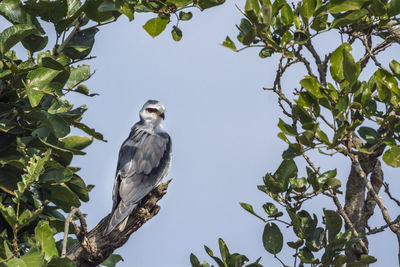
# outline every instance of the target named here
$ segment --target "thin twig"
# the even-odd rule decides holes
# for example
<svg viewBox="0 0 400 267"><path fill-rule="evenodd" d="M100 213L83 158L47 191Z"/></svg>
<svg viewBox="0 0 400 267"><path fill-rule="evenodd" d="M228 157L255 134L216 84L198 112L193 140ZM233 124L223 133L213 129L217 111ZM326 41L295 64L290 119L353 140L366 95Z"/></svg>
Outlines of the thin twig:
<svg viewBox="0 0 400 267"><path fill-rule="evenodd" d="M274 258L275 258L285 267L287 266L280 258L275 255L277 254L274 254Z"/></svg>
<svg viewBox="0 0 400 267"><path fill-rule="evenodd" d="M326 69L323 65L321 59L319 55L316 51L310 39L308 41L305 46L310 52L314 58L316 63L320 78L320 81L323 86L326 86Z"/></svg>
<svg viewBox="0 0 400 267"><path fill-rule="evenodd" d="M312 70L310 62L304 57L300 54L300 53L302 46L299 46L299 48L296 52L296 50L294 50L294 54L299 61L303 63L307 70L308 74L316 79L318 78L314 75L314 74Z"/></svg>
<svg viewBox="0 0 400 267"><path fill-rule="evenodd" d="M392 74L391 70L390 70L386 68L379 62L375 56L375 55L371 50L368 39L366 38L361 38L360 36L356 35L357 38L363 43L368 55L370 56L375 63L376 66L382 69L391 74Z"/></svg>
<svg viewBox="0 0 400 267"><path fill-rule="evenodd" d="M97 57L95 56L90 56L88 57L76 60L73 61L65 65L65 66L69 66L76 63L87 60L95 59Z"/></svg>
<svg viewBox="0 0 400 267"><path fill-rule="evenodd" d="M385 182L386 183L383 183L384 188L385 188L384 192L386 192L389 197L389 198L395 202L396 202L397 205L400 206L400 201L393 197L390 192L389 189L389 184Z"/></svg>
<svg viewBox="0 0 400 267"><path fill-rule="evenodd" d="M391 225L398 224L400 221L400 214L395 220L389 223L378 228L378 227L375 228L370 230L366 235L370 235L378 233L383 231L388 227L393 226Z"/></svg>
<svg viewBox="0 0 400 267"><path fill-rule="evenodd" d="M79 32L80 26L81 26L83 22L84 16L81 16L78 20L76 24L71 32L65 40L63 40L62 44L59 46L54 54L55 57L57 57L64 49L75 35L76 34Z"/></svg>

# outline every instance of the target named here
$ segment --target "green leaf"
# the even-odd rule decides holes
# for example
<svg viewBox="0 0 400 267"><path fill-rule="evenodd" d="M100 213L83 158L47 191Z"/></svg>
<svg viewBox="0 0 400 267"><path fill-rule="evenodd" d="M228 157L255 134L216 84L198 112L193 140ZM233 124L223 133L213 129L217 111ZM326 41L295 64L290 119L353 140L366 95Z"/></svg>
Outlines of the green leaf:
<svg viewBox="0 0 400 267"><path fill-rule="evenodd" d="M237 51L236 47L234 43L230 38L228 35L225 40L222 44L222 46L226 47L236 52L237 52Z"/></svg>
<svg viewBox="0 0 400 267"><path fill-rule="evenodd" d="M400 14L400 0L391 0L387 7L388 15L389 16L391 17Z"/></svg>
<svg viewBox="0 0 400 267"><path fill-rule="evenodd" d="M57 256L58 256L58 252L55 244L55 240L53 236L53 231L50 227L48 222L46 221L40 221L37 225L35 229L35 237L36 239L39 243L41 247L43 252L44 252L46 261L50 261L52 257Z"/></svg>
<svg viewBox="0 0 400 267"><path fill-rule="evenodd" d="M342 227L342 222L341 218L338 213L332 210L325 210L324 208L324 212L326 228L328 231L328 241L331 242L335 239L336 236L340 231Z"/></svg>
<svg viewBox="0 0 400 267"><path fill-rule="evenodd" d="M214 256L213 251L206 246L204 246L206 252L210 257L214 259L214 260L220 267L224 267L225 265L222 260L217 257Z"/></svg>
<svg viewBox="0 0 400 267"><path fill-rule="evenodd" d="M118 12L125 15L129 20L130 21L134 20L135 5L133 3L125 1L115 1L115 7L116 7Z"/></svg>
<svg viewBox="0 0 400 267"><path fill-rule="evenodd" d="M329 2L326 7L326 11L331 13L334 14L361 9L365 4L366 4L371 1L369 0L332 0L334 1L329 1Z"/></svg>
<svg viewBox="0 0 400 267"><path fill-rule="evenodd" d="M21 257L19 258L15 257L9 261L7 262L7 266L14 267L42 267L44 264L42 256L39 250L35 247L31 247L28 252Z"/></svg>
<svg viewBox="0 0 400 267"><path fill-rule="evenodd" d="M85 202L89 201L89 196L88 194L94 186L92 185L88 185L87 187L82 178L81 179L78 175L74 174L72 179L67 182L66 183L70 190L72 190L79 198L80 199Z"/></svg>
<svg viewBox="0 0 400 267"><path fill-rule="evenodd" d="M91 77L90 68L90 66L88 65L80 65L82 66L72 67L70 69L70 75L66 85L69 89L71 89L75 87L79 84L87 80Z"/></svg>
<svg viewBox="0 0 400 267"><path fill-rule="evenodd" d="M243 45L250 45L254 40L256 36L256 31L255 26L251 24L251 22L246 19L242 19L239 27L238 28L240 32L237 38Z"/></svg>
<svg viewBox="0 0 400 267"><path fill-rule="evenodd" d="M173 25L173 30L171 32L173 39L173 40L178 42L179 41L182 39L182 32L178 27L174 26Z"/></svg>
<svg viewBox="0 0 400 267"><path fill-rule="evenodd" d="M390 92L395 94L398 97L400 97L400 89L398 88L398 84L396 79L388 72L382 69L378 69L375 74L375 79L378 92L380 100L382 101L386 101L388 100L390 96Z"/></svg>
<svg viewBox="0 0 400 267"><path fill-rule="evenodd" d="M268 203L270 202L266 203L262 206L264 210L268 215L270 217L279 217L283 215L283 213L278 211L277 207L272 203Z"/></svg>
<svg viewBox="0 0 400 267"><path fill-rule="evenodd" d="M376 139L378 136L378 134L375 129L368 127L360 127L358 130L359 135L368 143L376 143Z"/></svg>
<svg viewBox="0 0 400 267"><path fill-rule="evenodd" d="M0 33L0 54L2 55L10 49L19 42L21 41L32 33L37 29L31 25L25 24L18 24L7 28Z"/></svg>
<svg viewBox="0 0 400 267"><path fill-rule="evenodd" d="M275 173L276 177L277 176L282 180L289 180L289 178L296 177L297 175L298 170L295 162L293 161L295 160L285 160L284 159Z"/></svg>
<svg viewBox="0 0 400 267"><path fill-rule="evenodd" d="M14 24L22 24L27 23L27 15L23 9L21 7L21 2L18 0L4 0L0 2L0 14L6 18L9 21Z"/></svg>
<svg viewBox="0 0 400 267"><path fill-rule="evenodd" d="M56 23L66 16L68 11L67 0L45 1L42 0L37 2L35 1L26 1L24 8L28 13L35 16L39 16L43 20L49 22Z"/></svg>
<svg viewBox="0 0 400 267"><path fill-rule="evenodd" d="M301 247L304 243L303 239L299 239L295 242L287 242L288 246L294 249L297 249Z"/></svg>
<svg viewBox="0 0 400 267"><path fill-rule="evenodd" d="M393 74L400 80L400 63L396 62L398 61L392 60L389 65L391 70L392 70ZM400 3L400 0L399 1Z"/></svg>
<svg viewBox="0 0 400 267"><path fill-rule="evenodd" d="M310 76L306 76L303 80L300 81L300 84L312 95L317 98L321 98L325 96L321 91L321 87L318 82L315 78Z"/></svg>
<svg viewBox="0 0 400 267"><path fill-rule="evenodd" d="M273 49L269 47L267 47L263 48L261 51L260 49L259 56L261 58L266 58L271 56L274 52L274 50Z"/></svg>
<svg viewBox="0 0 400 267"><path fill-rule="evenodd" d="M312 253L307 247L303 247L303 248L299 250L299 258L300 258L302 262L307 263L314 263L318 261L319 260L315 259L313 254Z"/></svg>
<svg viewBox="0 0 400 267"><path fill-rule="evenodd" d="M54 203L57 207L61 208L64 212L70 212L71 208L71 206L79 207L81 203L77 195L71 191L72 190L65 185L63 184L60 185L57 185L51 186L49 192L45 192L49 195L47 195L47 199Z"/></svg>
<svg viewBox="0 0 400 267"><path fill-rule="evenodd" d="M302 5L300 11L303 16L308 19L312 16L316 8L317 2L316 0L303 0L302 3Z"/></svg>
<svg viewBox="0 0 400 267"><path fill-rule="evenodd" d="M40 176L39 181L42 183L63 183L67 182L72 179L72 177L74 173L73 171L67 168L60 166L60 168L52 168L47 170Z"/></svg>
<svg viewBox="0 0 400 267"><path fill-rule="evenodd" d="M86 57L91 51L95 41L95 36L96 34L99 30L96 28L92 28L84 30L83 30L74 35L70 42L68 44L63 51L66 55L72 59L82 59Z"/></svg>
<svg viewBox="0 0 400 267"><path fill-rule="evenodd" d="M337 171L338 170L335 169L325 172L317 178L318 182L321 187L325 185L328 181L328 180L333 178L336 177L337 173Z"/></svg>
<svg viewBox="0 0 400 267"><path fill-rule="evenodd" d="M183 21L187 21L191 19L193 16L192 12L187 12L181 11L179 14L179 19Z"/></svg>
<svg viewBox="0 0 400 267"><path fill-rule="evenodd" d="M107 11L103 12L98 8L105 2L102 0L89 0L91 1L86 1L87 5L86 3L87 7L85 9L88 18L94 21L99 22L107 21L113 18L113 12L111 11Z"/></svg>
<svg viewBox="0 0 400 267"><path fill-rule="evenodd" d="M308 247L311 251L315 251L316 252L320 250L326 246L326 242L325 231L322 227L317 227L310 237L307 239L306 243L307 249Z"/></svg>
<svg viewBox="0 0 400 267"><path fill-rule="evenodd" d="M361 254L360 260L352 262L347 264L346 267L359 267L368 265L377 261L377 259L375 257L363 254L362 256Z"/></svg>
<svg viewBox="0 0 400 267"><path fill-rule="evenodd" d="M149 19L151 20L147 21L143 27L150 36L154 38L155 37L162 33L165 30L166 26L169 22L170 21L169 18L164 18L156 17L158 18Z"/></svg>
<svg viewBox="0 0 400 267"><path fill-rule="evenodd" d="M42 206L38 209L33 211L33 212L27 209L23 212L20 215L18 219L18 229L20 229L30 224L41 214L43 210L43 206Z"/></svg>
<svg viewBox="0 0 400 267"><path fill-rule="evenodd" d="M314 18L312 23L311 28L316 31L321 31L326 29L328 18L328 14L324 14L326 15L316 17Z"/></svg>
<svg viewBox="0 0 400 267"><path fill-rule="evenodd" d="M340 82L344 79L343 66L343 50L351 51L351 47L349 43L346 42L339 46L332 54L330 60L330 72L332 76L332 77L336 82Z"/></svg>
<svg viewBox="0 0 400 267"><path fill-rule="evenodd" d="M296 30L294 34L294 41L298 44L302 44L300 45L307 43L308 39L309 41L309 36L305 31L301 30Z"/></svg>
<svg viewBox="0 0 400 267"><path fill-rule="evenodd" d="M51 114L47 112L44 110L34 110L28 114L46 126L53 132L55 136L60 138L65 136L70 133L70 128L69 126L62 117L57 114Z"/></svg>
<svg viewBox="0 0 400 267"><path fill-rule="evenodd" d="M329 145L330 143L329 139L325 132L322 132L324 131L318 129L317 132L318 137L325 143L323 144L325 144Z"/></svg>
<svg viewBox="0 0 400 267"><path fill-rule="evenodd" d="M63 71L44 67L40 67L33 70L28 73L25 85L25 88L30 102L32 107L36 107L40 102L44 94L48 94L52 95L56 94L60 95L61 93L60 89L65 84L61 84L56 81L57 76Z"/></svg>
<svg viewBox="0 0 400 267"><path fill-rule="evenodd" d="M358 22L363 17L368 14L368 11L365 9L361 9L359 10L353 11L342 16L337 17L332 23L331 26L331 28L337 28L345 26Z"/></svg>
<svg viewBox="0 0 400 267"><path fill-rule="evenodd" d="M193 2L202 10L216 6L223 4L226 1L224 0L194 0Z"/></svg>
<svg viewBox="0 0 400 267"><path fill-rule="evenodd" d="M354 84L357 80L358 76L360 72L360 67L359 62L357 65L355 62L351 54L345 49L342 50L343 56L343 71L344 77L350 84Z"/></svg>
<svg viewBox="0 0 400 267"><path fill-rule="evenodd" d="M259 218L264 221L264 219L260 216L254 212L252 205L245 203L239 202L240 206L247 211L253 215Z"/></svg>
<svg viewBox="0 0 400 267"><path fill-rule="evenodd" d="M293 136L297 136L298 134L296 130L291 126L290 125L285 123L282 119L279 119L278 127L282 130L282 132L286 134L287 135Z"/></svg>
<svg viewBox="0 0 400 267"><path fill-rule="evenodd" d="M192 0L169 0L166 2L173 4L177 7L183 7L188 5L194 1Z"/></svg>
<svg viewBox="0 0 400 267"><path fill-rule="evenodd" d="M101 263L101 265L109 267L114 267L116 266L118 262L123 261L125 260L119 255L117 254L111 254L105 261Z"/></svg>
<svg viewBox="0 0 400 267"><path fill-rule="evenodd" d="M15 212L12 206L11 205L6 207L2 206L4 205L0 203L0 212L2 216L7 222L12 229L15 229L17 226L17 220Z"/></svg>
<svg viewBox="0 0 400 267"><path fill-rule="evenodd" d="M293 22L293 17L294 15L291 7L287 4L286 4L282 7L281 12L281 16L282 22L286 25L291 25Z"/></svg>
<svg viewBox="0 0 400 267"><path fill-rule="evenodd" d="M48 42L48 38L47 36L43 37L38 35L32 34L30 34L30 35L23 39L22 41L22 45L28 50L32 53L39 51L45 48Z"/></svg>
<svg viewBox="0 0 400 267"><path fill-rule="evenodd" d="M201 266L199 261L197 257L192 253L190 255L190 260L192 267L199 267Z"/></svg>
<svg viewBox="0 0 400 267"><path fill-rule="evenodd" d="M380 1L382 0L373 0L372 3L372 10L373 10L375 15L378 16L383 16L385 15L387 11L385 5Z"/></svg>
<svg viewBox="0 0 400 267"><path fill-rule="evenodd" d="M257 23L258 21L258 15L260 11L260 8L258 0L246 0L245 8L245 12L247 16L252 22Z"/></svg>
<svg viewBox="0 0 400 267"><path fill-rule="evenodd" d="M76 267L76 266L75 262L68 258L53 257L51 261L47 264L47 267L61 267L59 266L66 267Z"/></svg>
<svg viewBox="0 0 400 267"><path fill-rule="evenodd" d="M90 145L93 141L94 140L85 136L69 136L60 140L65 144L64 147L65 148L75 150L81 150L85 148Z"/></svg>
<svg viewBox="0 0 400 267"><path fill-rule="evenodd" d="M222 238L219 238L218 240L221 256L224 262L226 263L228 260L230 256L230 254L228 248L226 244Z"/></svg>
<svg viewBox="0 0 400 267"><path fill-rule="evenodd" d="M72 124L75 127L82 130L83 131L89 135L97 139L102 141L107 142L107 140L105 140L102 134L98 132L97 133L95 129L89 127L81 122L73 121Z"/></svg>
<svg viewBox="0 0 400 267"><path fill-rule="evenodd" d="M385 151L382 158L384 162L388 165L392 167L399 167L400 165L400 147L396 146Z"/></svg>
<svg viewBox="0 0 400 267"><path fill-rule="evenodd" d="M307 182L306 178L302 177L304 178L297 178L299 179L294 178L290 178L289 180L290 182L291 188L296 189L294 190L298 192L302 192L306 191L307 187Z"/></svg>
<svg viewBox="0 0 400 267"><path fill-rule="evenodd" d="M264 247L266 250L268 252L275 255L279 253L282 249L283 245L283 236L278 226L274 223L267 223L265 226L262 239Z"/></svg>
<svg viewBox="0 0 400 267"><path fill-rule="evenodd" d="M260 12L258 16L257 22L262 25L263 31L266 31L269 27L271 22L272 16L272 6L270 5L263 5L260 10Z"/></svg>

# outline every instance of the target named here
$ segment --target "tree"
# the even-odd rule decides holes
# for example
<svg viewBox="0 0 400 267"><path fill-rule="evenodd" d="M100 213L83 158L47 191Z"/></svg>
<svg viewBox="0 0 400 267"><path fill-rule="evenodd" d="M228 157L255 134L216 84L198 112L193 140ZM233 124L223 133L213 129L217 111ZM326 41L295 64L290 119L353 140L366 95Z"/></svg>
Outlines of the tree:
<svg viewBox="0 0 400 267"><path fill-rule="evenodd" d="M108 220L108 215L92 230L88 233L84 215L78 209L82 201L89 201L89 193L94 185L87 185L78 174L79 168L70 165L74 155L85 155L84 149L92 143L94 139L105 141L102 135L80 121L87 106L75 107L67 99L68 93L77 93L90 97L96 96L84 84L92 75L89 65L78 65L81 61L93 59L90 55L99 27L115 22L124 14L131 22L135 13L153 13L157 15L142 26L153 38L165 30L167 25L176 17L176 23L171 30L172 38L178 42L182 37L182 32L177 23L192 19L192 12L182 11L191 8L198 8L202 10L222 4L225 0L203 0L117 1L88 0L84 2L77 0L36 1L4 0L0 2L0 15L11 24L0 33L0 101L1 105L0 124L0 244L0 266L96 266L101 263L107 266L114 266L122 257L110 254L126 242L130 235L160 210L156 203L165 194L168 182L157 187L142 202L138 210L130 216L126 230L121 233L112 233L104 238L101 233ZM18 58L12 47L21 43L27 50L26 58ZM71 127L83 131L87 136L70 135ZM46 32L42 27L43 22L54 26L54 32ZM64 238L56 242L55 234L64 233ZM55 37L55 44L48 45L49 35ZM70 238L67 234L75 234L77 238ZM70 213L66 219L63 213Z"/></svg>
<svg viewBox="0 0 400 267"><path fill-rule="evenodd" d="M399 201L392 196L382 170L381 161L392 167L399 167L400 95L398 84L400 77L400 63L393 59L387 67L378 60L377 55L384 53L385 49L400 41L399 18L400 0L372 0L304 0L293 3L281 0L246 0L244 10L238 8L244 17L237 27L239 31L237 39L243 46L239 50L228 35L222 45L236 52L253 47L261 48L259 55L262 59L277 55L279 62L272 87L264 89L275 94L284 118L279 120L278 126L281 131L277 136L289 145L282 155L282 162L274 173L267 173L258 189L275 202L268 202L262 206L265 215L258 215L250 204L239 203L244 209L265 223L262 239L266 251L272 254L283 266L287 266L290 259L278 257L284 243L280 225L292 229L297 239L286 242L294 251L293 266L302 266L307 263L313 266L363 266L378 261L369 250L368 237L388 229L397 237L399 249L398 258L400 264L400 241L399 214L390 214L380 194L386 193L394 205L400 205ZM332 157L338 154L344 155L352 165L344 187L337 177L337 169L327 170L322 166L318 166L312 158L318 152L321 157ZM220 258L205 245L205 250L219 266L260 266L259 259L247 265L248 257L237 253L231 254L223 240L219 238ZM283 88L282 81L288 78L283 75L295 64L303 64L305 72L298 89ZM326 54L319 53L316 38L332 38L333 34L343 42L340 46ZM318 215L308 212L304 204L326 196L332 200L332 207L324 208ZM368 221L373 216L381 216L386 224L376 227L369 226ZM366 81L360 77L368 63L375 71ZM190 257L192 266L210 266L207 262L201 263L193 253ZM356 60L353 55L356 49L361 49L364 55ZM300 159L304 160L306 167L302 172L297 166ZM344 190L345 204L341 203L338 197Z"/></svg>

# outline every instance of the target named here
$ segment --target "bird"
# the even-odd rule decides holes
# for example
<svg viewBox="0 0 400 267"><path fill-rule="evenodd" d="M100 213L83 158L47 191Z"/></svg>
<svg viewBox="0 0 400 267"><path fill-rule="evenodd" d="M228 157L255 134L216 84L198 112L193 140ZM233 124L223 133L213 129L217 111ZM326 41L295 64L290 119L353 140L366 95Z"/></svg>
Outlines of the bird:
<svg viewBox="0 0 400 267"><path fill-rule="evenodd" d="M148 100L143 106L139 113L140 120L132 127L129 136L122 144L119 153L115 178L112 196L113 202L111 217L107 226L103 232L106 236L117 227L121 232L125 229L129 216L145 196L156 187L167 174L170 168L172 155L172 145L170 136L162 127L162 122L165 118L165 106L156 100Z"/></svg>

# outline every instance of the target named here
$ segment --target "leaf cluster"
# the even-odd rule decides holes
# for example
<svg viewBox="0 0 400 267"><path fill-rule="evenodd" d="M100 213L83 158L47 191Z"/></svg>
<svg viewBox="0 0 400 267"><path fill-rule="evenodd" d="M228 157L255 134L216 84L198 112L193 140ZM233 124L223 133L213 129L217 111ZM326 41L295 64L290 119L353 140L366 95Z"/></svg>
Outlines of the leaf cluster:
<svg viewBox="0 0 400 267"><path fill-rule="evenodd" d="M67 98L68 94L75 93L90 97L96 96L84 83L94 74L89 65L77 65L82 61L94 58L90 55L95 42L95 37L101 26L117 21L122 15L132 21L135 13L149 13L157 15L148 21L143 27L152 37L159 35L171 20L171 16L176 16L176 25L172 27L172 38L178 42L182 37L182 32L178 26L179 21L189 21L193 15L185 9L192 8L206 9L222 4L225 0L162 0L158 1L136 0L56 0L52 1L38 0L5 0L0 2L0 14L9 24L0 34L0 231L0 265L13 266L75 266L71 260L59 257L61 248L59 241L57 247L53 236L64 231L65 213L89 200L89 193L94 185L86 185L78 173L81 168L70 165L74 156L85 155L84 149L90 145L94 139L105 141L102 135L83 122L83 116L87 109L86 106L75 107ZM20 43L28 51L25 59L18 58L12 48ZM108 259L103 265L114 266L121 258L117 254ZM48 35L56 34L56 43L50 46ZM83 136L71 135L72 130L80 131ZM44 22L54 28L46 27L50 32L44 31ZM70 234L75 232L71 226Z"/></svg>
<svg viewBox="0 0 400 267"><path fill-rule="evenodd" d="M292 229L298 240L286 242L288 246L295 250L294 261L324 266L360 266L377 261L373 256L365 254L356 261L348 259L344 253L365 238L365 233L354 234L350 226L346 232L341 232L342 220L348 219L337 197L341 192L341 179L338 178L336 169L323 171L314 164L307 155L308 151L317 150L323 156L331 156L340 153L349 158L352 163L359 163L360 158L365 160L382 156L382 160L388 165L394 167L400 167L399 130L400 116L400 92L398 83L400 79L400 64L395 60L391 61L387 69L374 57L397 40L393 28L398 26L400 10L400 2L396 0L334 0L330 1L314 0L304 0L293 3L282 0L246 0L238 30L237 40L243 46L239 49L228 35L222 45L236 52L252 47L260 48L259 57L268 58L275 54L280 57L273 88L263 88L273 92L278 96L278 103L287 118L280 118L277 126L280 130L278 137L286 143L288 147L282 154L282 162L274 173L267 173L258 189L285 209L280 210L272 203L268 202L262 207L266 214L260 216L249 203L239 203L245 210L263 221L265 227L262 239L266 251L274 255L284 267L288 265L277 256L284 246L283 236L278 225L282 224ZM329 31L338 33L343 37L347 36L340 46L323 57L318 54L313 44L314 38ZM332 198L337 210L324 209L322 219L324 225L318 226L318 218L302 208L304 203L316 198L322 195ZM283 88L280 82L285 72L294 64L303 64L307 72L299 82L299 89L290 90ZM376 64L376 70L365 82L359 78L369 60ZM357 61L351 52L357 39L365 47L365 55ZM300 176L295 159L299 157L303 158L308 166L304 172L304 177ZM307 49L310 54L308 59L303 53L303 49ZM315 67L310 64L310 58L315 61Z"/></svg>

